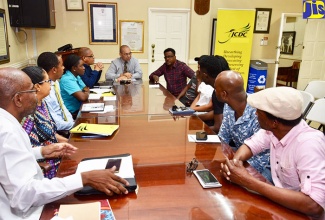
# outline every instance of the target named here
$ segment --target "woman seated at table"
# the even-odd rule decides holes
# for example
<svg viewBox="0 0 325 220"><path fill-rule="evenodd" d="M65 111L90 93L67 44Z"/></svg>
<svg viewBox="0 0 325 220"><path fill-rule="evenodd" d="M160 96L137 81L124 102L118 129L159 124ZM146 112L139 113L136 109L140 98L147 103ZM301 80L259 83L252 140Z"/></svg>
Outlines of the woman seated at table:
<svg viewBox="0 0 325 220"><path fill-rule="evenodd" d="M30 141L33 147L41 147L47 145L54 144L60 142L66 142L69 140L64 137L56 133L56 125L54 121L51 116L46 103L43 99L50 94L51 86L51 81L48 75L45 70L40 67L36 66L30 66L22 69L29 77L34 85L34 89L38 92L36 94L38 102L37 107L35 113L24 118L21 123L24 129L30 137ZM51 169L45 172L44 176L50 179L56 176L56 172L60 162L60 159L46 159L44 160L39 160L39 162L45 162L50 164Z"/></svg>
<svg viewBox="0 0 325 220"><path fill-rule="evenodd" d="M85 85L80 76L84 74L85 70L82 59L78 56L73 54L67 57L64 62L65 71L60 80L61 95L67 108L71 113L75 120L82 103L88 100L89 94L89 88Z"/></svg>

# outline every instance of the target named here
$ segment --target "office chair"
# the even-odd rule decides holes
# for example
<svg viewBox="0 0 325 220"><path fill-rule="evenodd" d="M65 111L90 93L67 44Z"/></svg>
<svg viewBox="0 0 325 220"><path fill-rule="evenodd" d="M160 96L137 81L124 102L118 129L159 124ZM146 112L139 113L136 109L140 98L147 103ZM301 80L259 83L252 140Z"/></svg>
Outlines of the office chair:
<svg viewBox="0 0 325 220"><path fill-rule="evenodd" d="M321 98L321 99L316 100L312 107L311 106L310 110L306 116L306 120L309 120L308 124L310 124L312 120L313 121L319 123L320 123L320 126L318 128L319 131L323 126L323 131L325 135L325 128L324 130L325 120L325 116L324 112L325 108L325 98Z"/></svg>
<svg viewBox="0 0 325 220"><path fill-rule="evenodd" d="M314 102L314 98L313 95L308 92L299 90L299 91L301 94L303 98L303 105L302 112L303 118L304 120L306 116Z"/></svg>
<svg viewBox="0 0 325 220"><path fill-rule="evenodd" d="M315 100L325 97L325 81L310 81L304 90L305 91L310 93L314 96Z"/></svg>

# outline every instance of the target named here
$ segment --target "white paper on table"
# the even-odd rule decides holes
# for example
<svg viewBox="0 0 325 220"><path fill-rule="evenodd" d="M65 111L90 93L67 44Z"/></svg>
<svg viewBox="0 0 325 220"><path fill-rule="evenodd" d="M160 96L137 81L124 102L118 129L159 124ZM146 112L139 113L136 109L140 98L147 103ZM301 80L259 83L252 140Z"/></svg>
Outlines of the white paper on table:
<svg viewBox="0 0 325 220"><path fill-rule="evenodd" d="M209 143L219 143L221 142L219 137L217 136L219 135L207 135L208 139L207 137L207 140L196 140L196 135L188 135L188 141L191 142Z"/></svg>
<svg viewBox="0 0 325 220"><path fill-rule="evenodd" d="M110 89L105 89L97 88L93 88L89 90L96 93L96 94L100 94L100 95L105 92L110 92L114 90Z"/></svg>
<svg viewBox="0 0 325 220"><path fill-rule="evenodd" d="M149 84L149 88L159 88L159 84Z"/></svg>
<svg viewBox="0 0 325 220"><path fill-rule="evenodd" d="M101 94L89 94L88 100L100 100L101 96Z"/></svg>
<svg viewBox="0 0 325 220"><path fill-rule="evenodd" d="M116 99L116 95L112 96L104 96L103 99L105 101L115 101Z"/></svg>
<svg viewBox="0 0 325 220"><path fill-rule="evenodd" d="M114 106L112 105L105 105L104 110L100 112L91 112L89 113L94 113L101 114L114 111Z"/></svg>
<svg viewBox="0 0 325 220"><path fill-rule="evenodd" d="M122 159L120 167L119 172L114 174L123 178L134 178L135 174L134 172L132 159L132 155L128 155L130 156L120 157L107 158L97 159L91 159L83 161L80 162L77 169L76 173L79 173L94 170L98 170L105 169L108 160L111 159Z"/></svg>

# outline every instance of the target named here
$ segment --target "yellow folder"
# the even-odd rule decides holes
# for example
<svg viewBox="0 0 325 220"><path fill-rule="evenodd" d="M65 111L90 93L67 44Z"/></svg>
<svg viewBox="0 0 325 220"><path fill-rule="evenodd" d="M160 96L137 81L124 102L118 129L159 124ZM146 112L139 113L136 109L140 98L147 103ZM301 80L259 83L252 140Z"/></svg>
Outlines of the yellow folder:
<svg viewBox="0 0 325 220"><path fill-rule="evenodd" d="M109 136L113 134L115 130L119 129L119 125L98 124L96 124L82 123L77 126L71 129L70 132L71 133L90 134L96 134L98 135Z"/></svg>

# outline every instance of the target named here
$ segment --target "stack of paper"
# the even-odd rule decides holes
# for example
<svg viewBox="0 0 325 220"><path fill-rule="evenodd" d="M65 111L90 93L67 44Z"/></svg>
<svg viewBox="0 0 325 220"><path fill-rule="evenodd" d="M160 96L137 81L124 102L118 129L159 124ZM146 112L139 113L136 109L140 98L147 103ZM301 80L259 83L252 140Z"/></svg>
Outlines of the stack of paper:
<svg viewBox="0 0 325 220"><path fill-rule="evenodd" d="M116 95L114 91L112 90L114 89L108 89L94 88L89 90L92 92L90 93L88 99L91 100L99 100L103 95L103 97L110 96L114 96Z"/></svg>
<svg viewBox="0 0 325 220"><path fill-rule="evenodd" d="M100 220L101 218L100 214L101 204L100 202L94 202L92 203L78 204L60 205L58 216L63 219L67 219L68 218L72 219L85 220Z"/></svg>
<svg viewBox="0 0 325 220"><path fill-rule="evenodd" d="M98 124L94 124L82 123L77 126L71 129L70 132L71 133L89 134L93 134L105 136L109 136L113 134L113 132L119 128L119 125Z"/></svg>
<svg viewBox="0 0 325 220"><path fill-rule="evenodd" d="M114 220L116 219L109 203L109 200L105 199L106 200L101 200L97 202L88 203L80 204L74 204L60 205L58 215L61 219L88 220Z"/></svg>
<svg viewBox="0 0 325 220"><path fill-rule="evenodd" d="M82 105L81 112L92 112L103 111L105 106L105 104L103 103L86 103Z"/></svg>

